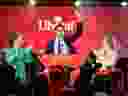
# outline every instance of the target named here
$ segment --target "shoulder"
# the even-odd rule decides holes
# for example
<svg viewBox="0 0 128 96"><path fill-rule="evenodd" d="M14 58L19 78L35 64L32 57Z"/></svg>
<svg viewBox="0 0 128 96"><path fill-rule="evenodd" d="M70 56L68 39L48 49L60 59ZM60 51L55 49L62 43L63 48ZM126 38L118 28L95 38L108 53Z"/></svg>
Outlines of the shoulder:
<svg viewBox="0 0 128 96"><path fill-rule="evenodd" d="M4 48L4 51L7 52L13 52L17 50L19 48Z"/></svg>
<svg viewBox="0 0 128 96"><path fill-rule="evenodd" d="M22 48L22 50L24 50L26 52L32 52L32 48Z"/></svg>

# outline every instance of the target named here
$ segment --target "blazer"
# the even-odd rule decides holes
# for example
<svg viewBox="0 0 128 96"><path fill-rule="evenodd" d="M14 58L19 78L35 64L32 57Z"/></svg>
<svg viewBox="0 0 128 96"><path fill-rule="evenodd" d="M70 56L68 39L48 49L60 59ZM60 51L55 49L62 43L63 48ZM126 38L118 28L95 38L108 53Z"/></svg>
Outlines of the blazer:
<svg viewBox="0 0 128 96"><path fill-rule="evenodd" d="M26 75L25 77L25 64L31 64L33 61L32 54L32 50L29 48L5 48L6 54L6 59L8 63L8 64L12 64L16 66L16 78L25 79Z"/></svg>

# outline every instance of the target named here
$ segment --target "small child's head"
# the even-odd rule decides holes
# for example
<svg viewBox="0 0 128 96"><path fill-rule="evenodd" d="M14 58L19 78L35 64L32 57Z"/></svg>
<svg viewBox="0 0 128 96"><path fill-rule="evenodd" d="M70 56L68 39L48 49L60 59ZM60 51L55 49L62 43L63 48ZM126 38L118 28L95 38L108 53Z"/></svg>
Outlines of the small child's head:
<svg viewBox="0 0 128 96"><path fill-rule="evenodd" d="M24 43L24 37L23 33L19 32L10 32L9 37L9 46L12 47L23 47Z"/></svg>

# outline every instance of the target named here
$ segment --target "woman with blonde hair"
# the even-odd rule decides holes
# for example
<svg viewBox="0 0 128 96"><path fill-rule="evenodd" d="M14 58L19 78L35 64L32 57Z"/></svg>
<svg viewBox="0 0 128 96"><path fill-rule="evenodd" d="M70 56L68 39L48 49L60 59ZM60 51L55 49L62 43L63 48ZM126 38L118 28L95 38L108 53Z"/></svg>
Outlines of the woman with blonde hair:
<svg viewBox="0 0 128 96"><path fill-rule="evenodd" d="M90 49L90 52L87 58L86 57L82 59L80 71L80 76L81 82L83 82L82 86L83 86L84 89L85 85L88 90L88 92L86 89L86 94L91 95L95 93L95 91L104 91L106 93L111 94L111 87L112 75L111 77L112 73L112 45L111 41L112 33L105 33L103 38L100 44L101 44L101 46L97 48L93 49ZM101 86L100 86L97 84L102 83ZM106 84L108 85L110 86L106 86Z"/></svg>
<svg viewBox="0 0 128 96"><path fill-rule="evenodd" d="M96 67L96 72L95 85L96 91L104 91L105 94L112 94L112 63L113 65L112 56L113 52L112 37L112 33L110 32L106 32L104 35L104 37L102 41L101 40L101 45L99 49L98 47L95 51L94 49L93 52L96 56L96 64L95 62L97 69ZM98 86L99 83L103 83L101 85L103 86Z"/></svg>

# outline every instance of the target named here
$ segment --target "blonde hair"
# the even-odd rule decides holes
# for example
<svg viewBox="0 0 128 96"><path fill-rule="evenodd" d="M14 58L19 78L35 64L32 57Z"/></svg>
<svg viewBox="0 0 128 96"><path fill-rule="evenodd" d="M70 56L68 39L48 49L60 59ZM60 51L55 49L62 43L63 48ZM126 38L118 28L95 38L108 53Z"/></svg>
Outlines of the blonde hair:
<svg viewBox="0 0 128 96"><path fill-rule="evenodd" d="M108 44L111 49L113 49L112 38L112 32L105 32L104 34L104 38L106 38Z"/></svg>

